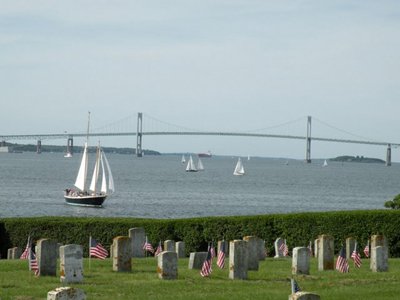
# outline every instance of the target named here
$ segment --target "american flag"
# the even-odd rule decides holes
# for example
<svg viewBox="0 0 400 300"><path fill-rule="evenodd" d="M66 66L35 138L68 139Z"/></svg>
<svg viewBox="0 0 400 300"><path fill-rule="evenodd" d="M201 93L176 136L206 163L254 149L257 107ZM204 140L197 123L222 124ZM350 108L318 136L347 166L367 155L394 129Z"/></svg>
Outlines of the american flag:
<svg viewBox="0 0 400 300"><path fill-rule="evenodd" d="M288 256L288 251L289 253L288 247L286 243L286 238L283 243L280 245L279 250L282 251L283 255L284 256Z"/></svg>
<svg viewBox="0 0 400 300"><path fill-rule="evenodd" d="M218 253L217 260L217 266L222 269L224 268L226 255L225 245L225 241L224 240L221 242L221 246Z"/></svg>
<svg viewBox="0 0 400 300"><path fill-rule="evenodd" d="M154 253L154 249L152 245L148 242L147 237L146 235L146 239L145 242L143 246L143 250L148 251L152 253Z"/></svg>
<svg viewBox="0 0 400 300"><path fill-rule="evenodd" d="M159 244L156 249L154 255L156 256L162 252L163 251L162 247L161 240L160 240Z"/></svg>
<svg viewBox="0 0 400 300"><path fill-rule="evenodd" d="M351 255L352 260L353 258L354 264L355 266L359 268L360 268L362 263L361 264L361 259L360 255L357 251L357 243L355 243L355 247Z"/></svg>
<svg viewBox="0 0 400 300"><path fill-rule="evenodd" d="M368 240L367 244L364 249L363 251L366 257L368 258L369 256L369 240Z"/></svg>
<svg viewBox="0 0 400 300"><path fill-rule="evenodd" d="M39 274L39 270L37 261L35 253L30 249L29 250L29 264L30 270L34 272L35 276L38 276Z"/></svg>
<svg viewBox="0 0 400 300"><path fill-rule="evenodd" d="M207 255L206 259L203 264L201 269L200 274L202 277L207 277L211 274L212 270L212 256L210 246L208 252L207 250Z"/></svg>
<svg viewBox="0 0 400 300"><path fill-rule="evenodd" d="M20 259L29 259L29 257L31 246L31 240L30 236L28 236L28 240L25 248L23 252L20 257Z"/></svg>
<svg viewBox="0 0 400 300"><path fill-rule="evenodd" d="M208 246L208 251L210 251L211 255L211 259L215 257L216 255L215 248L213 244L213 242L211 242Z"/></svg>
<svg viewBox="0 0 400 300"><path fill-rule="evenodd" d="M340 272L345 273L349 272L349 266L348 262L346 258L346 251L344 247L342 247L342 248L337 259L336 264L336 270L338 270Z"/></svg>
<svg viewBox="0 0 400 300"><path fill-rule="evenodd" d="M92 256L97 258L104 259L108 256L108 251L99 243L94 239L91 236L90 239L89 257L93 257Z"/></svg>

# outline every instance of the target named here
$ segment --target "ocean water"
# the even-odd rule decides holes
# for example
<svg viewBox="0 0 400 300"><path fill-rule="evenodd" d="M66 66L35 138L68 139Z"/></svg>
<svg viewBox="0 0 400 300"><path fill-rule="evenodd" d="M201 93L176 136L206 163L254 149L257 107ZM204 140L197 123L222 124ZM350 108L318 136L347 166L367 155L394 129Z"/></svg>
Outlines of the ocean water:
<svg viewBox="0 0 400 300"><path fill-rule="evenodd" d="M195 173L185 172L185 165L181 163L181 156L172 155L136 157L127 155L107 154L113 173L117 191L105 201L103 208L76 207L65 204L62 190L73 185L80 162L80 154L75 154L71 159L64 158L62 153L43 153L39 155L34 153L0 153L0 217L61 216L141 217L146 218L181 218L209 216L251 215L277 213L366 209L382 209L385 201L390 200L400 192L400 165L395 163L390 168L380 164L346 163L332 162L326 167L322 167L323 160L315 160L310 164L297 160L276 159L254 157L249 160L243 157L246 176L233 176L233 171L238 157L214 156L210 158L203 158L204 171Z"/></svg>

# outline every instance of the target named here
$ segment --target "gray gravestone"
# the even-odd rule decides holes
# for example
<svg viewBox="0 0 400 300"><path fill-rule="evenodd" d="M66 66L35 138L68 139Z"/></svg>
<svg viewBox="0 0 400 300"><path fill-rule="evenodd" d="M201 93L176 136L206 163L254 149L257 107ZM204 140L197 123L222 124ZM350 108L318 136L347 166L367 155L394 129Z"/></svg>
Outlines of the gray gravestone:
<svg viewBox="0 0 400 300"><path fill-rule="evenodd" d="M175 243L175 251L177 254L179 259L180 258L184 258L186 257L185 250L185 242L181 241L179 241Z"/></svg>
<svg viewBox="0 0 400 300"><path fill-rule="evenodd" d="M188 269L201 269L203 264L207 257L207 252L192 252L193 253L190 253Z"/></svg>
<svg viewBox="0 0 400 300"><path fill-rule="evenodd" d="M19 259L22 253L21 249L17 247L12 247L14 248L9 248L7 254L7 259Z"/></svg>
<svg viewBox="0 0 400 300"><path fill-rule="evenodd" d="M57 262L59 250L58 251L59 246L57 242L53 240L47 239L40 239L37 243L37 249L36 256L38 264L39 272L40 276L56 276L57 268Z"/></svg>
<svg viewBox="0 0 400 300"><path fill-rule="evenodd" d="M235 240L230 242L229 271L229 279L247 279L248 271L248 251L247 242L242 240Z"/></svg>
<svg viewBox="0 0 400 300"><path fill-rule="evenodd" d="M131 238L126 236L118 236L113 239L113 258L112 256L113 262L113 271L120 272L130 272L132 269L131 259L132 255L132 249Z"/></svg>
<svg viewBox="0 0 400 300"><path fill-rule="evenodd" d="M349 260L351 259L351 255L354 249L356 241L353 237L349 237L347 238L346 239L346 259Z"/></svg>
<svg viewBox="0 0 400 300"><path fill-rule="evenodd" d="M292 268L292 275L299 274L309 275L310 265L310 253L309 248L305 247L296 247L293 249Z"/></svg>
<svg viewBox="0 0 400 300"><path fill-rule="evenodd" d="M373 272L387 272L388 270L388 258L386 254L386 250L384 246L377 246L379 247L375 247L373 252L371 251L372 252L371 259L371 268Z"/></svg>
<svg viewBox="0 0 400 300"><path fill-rule="evenodd" d="M258 259L261 260L265 260L266 256L265 242L266 241L260 238L257 238L257 245Z"/></svg>
<svg viewBox="0 0 400 300"><path fill-rule="evenodd" d="M83 247L80 245L71 244L69 245L61 246L59 250L60 252L60 281L63 283L79 283L83 282Z"/></svg>
<svg viewBox="0 0 400 300"><path fill-rule="evenodd" d="M330 270L334 270L334 240L332 236L328 235L320 235L319 238L318 259L318 269L319 271Z"/></svg>
<svg viewBox="0 0 400 300"><path fill-rule="evenodd" d="M129 229L129 236L131 239L132 257L145 257L145 253L143 249L144 244L146 239L145 231L144 228L133 228Z"/></svg>
<svg viewBox="0 0 400 300"><path fill-rule="evenodd" d="M321 299L319 295L314 293L306 292L296 292L298 293L294 293L290 295L289 296L289 300L319 300Z"/></svg>
<svg viewBox="0 0 400 300"><path fill-rule="evenodd" d="M318 253L319 245L319 239L317 239L319 238L315 239L314 244L314 257L318 259L319 251Z"/></svg>
<svg viewBox="0 0 400 300"><path fill-rule="evenodd" d="M382 235L372 235L371 238L371 250L370 257L374 256L374 252L376 247L380 246L384 247L383 251L385 256L386 261L388 258L388 249L386 237ZM370 261L370 267L372 270L372 258Z"/></svg>
<svg viewBox="0 0 400 300"><path fill-rule="evenodd" d="M48 292L47 296L47 300L85 300L86 296L84 292L80 289L69 287L60 287Z"/></svg>
<svg viewBox="0 0 400 300"><path fill-rule="evenodd" d="M175 241L171 240L167 240L165 241L164 242L164 251L173 252L175 252Z"/></svg>
<svg viewBox="0 0 400 300"><path fill-rule="evenodd" d="M273 257L276 258L283 258L284 256L283 252L281 248L281 246L284 242L284 239L283 239L279 237L279 239L278 237L274 243L275 249L275 254L277 254Z"/></svg>
<svg viewBox="0 0 400 300"><path fill-rule="evenodd" d="M178 261L177 252L164 251L159 254L157 258L158 260L158 265L157 269L158 277L161 279L177 279L178 273Z"/></svg>
<svg viewBox="0 0 400 300"><path fill-rule="evenodd" d="M253 270L258 271L259 267L259 257L258 238L254 236L246 236L242 239L247 242L248 254L248 270Z"/></svg>

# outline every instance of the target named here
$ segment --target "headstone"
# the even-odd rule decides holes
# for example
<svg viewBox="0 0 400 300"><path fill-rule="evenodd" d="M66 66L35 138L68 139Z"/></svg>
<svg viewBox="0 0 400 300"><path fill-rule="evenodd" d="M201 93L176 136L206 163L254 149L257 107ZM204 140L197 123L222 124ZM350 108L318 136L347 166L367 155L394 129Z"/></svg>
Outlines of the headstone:
<svg viewBox="0 0 400 300"><path fill-rule="evenodd" d="M317 258L318 258L319 252L318 253L319 245L319 239L317 239L319 238L315 239L314 244L314 257Z"/></svg>
<svg viewBox="0 0 400 300"><path fill-rule="evenodd" d="M356 241L353 237L350 237L346 238L346 259L349 260L351 259L351 255L354 250L355 245Z"/></svg>
<svg viewBox="0 0 400 300"><path fill-rule="evenodd" d="M379 247L375 247L373 252L371 251L372 252L371 259L371 268L373 272L387 272L388 270L388 258L386 254L386 250L384 246L377 246Z"/></svg>
<svg viewBox="0 0 400 300"><path fill-rule="evenodd" d="M56 276L57 268L57 261L58 257L57 254L58 244L56 241L48 239L40 239L37 243L37 250L36 255L38 266L40 276Z"/></svg>
<svg viewBox="0 0 400 300"><path fill-rule="evenodd" d="M179 259L180 258L184 258L186 257L185 250L185 242L181 241L179 241L175 243L175 251L177 254Z"/></svg>
<svg viewBox="0 0 400 300"><path fill-rule="evenodd" d="M201 269L203 264L207 257L207 252L191 252L189 258L189 263L188 268L191 269Z"/></svg>
<svg viewBox="0 0 400 300"><path fill-rule="evenodd" d="M22 253L21 249L17 247L12 247L14 248L9 248L7 254L7 259L19 259Z"/></svg>
<svg viewBox="0 0 400 300"><path fill-rule="evenodd" d="M144 228L137 227L139 228L133 228L129 229L129 236L131 239L132 257L145 257L145 253L143 249L143 246L145 242L146 238L145 232Z"/></svg>
<svg viewBox="0 0 400 300"><path fill-rule="evenodd" d="M81 245L71 244L69 245L61 246L59 250L60 252L60 282L65 283L79 283L83 282L83 248Z"/></svg>
<svg viewBox="0 0 400 300"><path fill-rule="evenodd" d="M47 300L85 300L86 296L84 292L80 289L69 287L60 287L48 292L47 296Z"/></svg>
<svg viewBox="0 0 400 300"><path fill-rule="evenodd" d="M334 270L334 240L332 236L328 235L320 235L319 238L318 259L318 269L319 271L330 270Z"/></svg>
<svg viewBox="0 0 400 300"><path fill-rule="evenodd" d="M266 256L265 242L266 241L260 238L257 238L257 245L258 259L261 260L265 260Z"/></svg>
<svg viewBox="0 0 400 300"><path fill-rule="evenodd" d="M321 299L319 295L314 293L306 292L297 292L290 295L289 296L289 300L319 300Z"/></svg>
<svg viewBox="0 0 400 300"><path fill-rule="evenodd" d="M229 253L230 251L229 262L229 279L247 279L248 269L248 251L247 242L242 240L235 240L230 242L230 246Z"/></svg>
<svg viewBox="0 0 400 300"><path fill-rule="evenodd" d="M293 249L292 268L292 273L293 275L300 274L309 275L310 265L310 252L308 248L306 247L296 247Z"/></svg>
<svg viewBox="0 0 400 300"><path fill-rule="evenodd" d="M157 269L158 277L161 279L177 279L178 273L178 260L177 253L175 252L168 251L164 251L159 254L157 258L158 260L158 265Z"/></svg>
<svg viewBox="0 0 400 300"><path fill-rule="evenodd" d="M382 235L372 235L371 238L371 250L370 257L374 256L374 252L376 247L380 246L384 247L384 252L385 260L389 259L388 258L388 247L386 237ZM372 258L370 261L370 267L372 270Z"/></svg>
<svg viewBox="0 0 400 300"><path fill-rule="evenodd" d="M280 238L277 238L274 244L275 248L275 254L274 258L282 258L284 257L283 250L282 251L281 246L284 242L284 239L283 239L279 237Z"/></svg>
<svg viewBox="0 0 400 300"><path fill-rule="evenodd" d="M164 243L164 251L173 252L175 252L175 241L171 240L165 240Z"/></svg>
<svg viewBox="0 0 400 300"><path fill-rule="evenodd" d="M229 255L229 241L224 240L222 241L218 241L217 246L217 254L219 253L222 246L223 243L225 247L224 246L225 252L225 256L228 257Z"/></svg>
<svg viewBox="0 0 400 300"><path fill-rule="evenodd" d="M113 258L112 256L113 264L113 271L120 272L130 272L132 268L131 262L132 250L131 238L127 236L118 236L113 239Z"/></svg>
<svg viewBox="0 0 400 300"><path fill-rule="evenodd" d="M258 271L259 267L259 257L258 238L254 236L246 236L242 239L247 242L248 254L248 270L253 270Z"/></svg>

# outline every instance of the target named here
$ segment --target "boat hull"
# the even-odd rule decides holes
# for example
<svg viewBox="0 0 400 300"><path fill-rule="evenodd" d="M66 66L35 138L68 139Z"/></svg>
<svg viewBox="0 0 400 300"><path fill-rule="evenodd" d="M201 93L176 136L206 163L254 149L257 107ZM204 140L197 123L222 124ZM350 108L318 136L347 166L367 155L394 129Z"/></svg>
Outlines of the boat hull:
<svg viewBox="0 0 400 300"><path fill-rule="evenodd" d="M72 205L82 206L91 207L102 207L103 202L106 200L107 195L96 195L76 196L69 196L65 195L64 197L67 204Z"/></svg>

